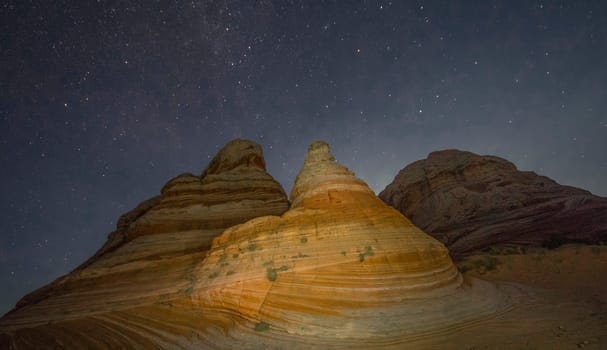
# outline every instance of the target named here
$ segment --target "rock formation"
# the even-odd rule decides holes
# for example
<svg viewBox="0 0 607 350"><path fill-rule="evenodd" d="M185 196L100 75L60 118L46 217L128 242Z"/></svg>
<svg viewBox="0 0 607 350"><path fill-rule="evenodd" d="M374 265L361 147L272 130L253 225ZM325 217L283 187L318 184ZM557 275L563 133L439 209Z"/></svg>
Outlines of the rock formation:
<svg viewBox="0 0 607 350"><path fill-rule="evenodd" d="M546 177L530 172L518 171L514 164L495 156L480 156L473 153L454 150L432 152L427 159L415 162L402 169L391 184L378 196L409 218L418 226L444 243L455 257L463 255L495 245L552 246L569 242L596 243L607 241L607 198L602 198L580 189L561 185Z"/></svg>
<svg viewBox="0 0 607 350"><path fill-rule="evenodd" d="M337 348L348 347L363 348L393 346L400 347L412 339L439 334L490 315L506 307L508 300L491 286L477 281L475 285L465 284L443 245L421 231L402 215L379 200L364 182L356 178L352 172L335 162L326 143L316 142L311 145L291 193L291 209L281 216L260 217L228 229L215 240L205 260L194 273L200 278L191 299L197 309L207 310L226 335L212 338L200 335L207 343L219 348Z"/></svg>
<svg viewBox="0 0 607 350"><path fill-rule="evenodd" d="M4 341L10 341L15 348L39 348L59 346L70 348L113 347L109 339L100 339L109 335L113 326L101 325L102 314L127 313L129 309L162 303L186 292L193 282L192 271L204 258L213 238L229 227L262 215L280 215L288 209L288 200L281 186L266 172L261 147L251 141L235 140L226 145L215 157L201 176L182 174L169 181L162 189L161 195L144 202L119 219L116 231L110 234L106 243L95 255L73 272L26 296L0 322L0 348L6 348ZM85 332L88 327L100 327L95 332L71 339L74 333ZM129 335L130 331L119 336L118 342Z"/></svg>
<svg viewBox="0 0 607 350"><path fill-rule="evenodd" d="M190 175L179 177L166 186L158 203L139 208L123 221L131 221L113 244L107 245L95 258L45 294L46 298L25 304L0 321L0 345L21 349L53 347L78 348L202 348L225 349L402 348L411 342L435 337L478 322L510 308L513 294L480 280L464 280L453 264L446 248L376 197L366 184L334 160L326 142L312 143L291 194L292 207L280 216L286 202L265 172L258 157L245 157L248 162L213 161L203 176L203 180L212 175L228 180L205 193ZM235 210L253 214L269 214L234 225ZM209 251L203 250L212 234L205 230L233 224L214 239ZM247 189L253 197L241 197L241 191L253 186L238 186L239 181L256 184L261 190ZM238 202L222 199L217 193L230 193L235 187ZM195 210L190 208L204 198L205 206ZM196 250L189 246L196 240L204 241ZM276 196L267 195L270 188L275 189ZM178 214L183 216L183 221L172 220ZM258 202L255 213L248 208ZM209 217L204 223L194 220ZM226 220L219 210L228 213ZM160 248L168 243L172 248Z"/></svg>

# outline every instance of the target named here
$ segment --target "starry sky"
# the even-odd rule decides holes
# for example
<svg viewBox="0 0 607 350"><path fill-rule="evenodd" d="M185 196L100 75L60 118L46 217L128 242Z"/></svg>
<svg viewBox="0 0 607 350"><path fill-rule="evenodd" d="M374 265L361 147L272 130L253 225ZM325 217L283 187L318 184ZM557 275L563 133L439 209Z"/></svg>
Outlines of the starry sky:
<svg viewBox="0 0 607 350"><path fill-rule="evenodd" d="M0 315L10 309L20 297L78 266L102 245L120 215L158 192L166 181L181 172L201 173L215 153L232 138L249 138L263 145L268 171L289 191L310 142L319 138L329 142L338 161L352 169L379 193L401 168L435 150L454 148L504 157L523 169L546 175L561 183L584 188L607 197L607 1L592 1L274 1L56 0L10 0L0 3L0 243Z"/></svg>

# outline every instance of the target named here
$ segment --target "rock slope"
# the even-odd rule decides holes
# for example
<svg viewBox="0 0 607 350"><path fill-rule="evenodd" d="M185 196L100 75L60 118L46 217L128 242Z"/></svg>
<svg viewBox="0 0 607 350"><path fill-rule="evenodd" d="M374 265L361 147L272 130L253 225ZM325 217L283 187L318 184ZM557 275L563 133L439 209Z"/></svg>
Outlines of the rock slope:
<svg viewBox="0 0 607 350"><path fill-rule="evenodd" d="M111 233L105 245L90 259L71 273L24 297L13 310L0 320L0 348L6 348L7 341L13 348L28 348L61 347L74 348L113 347L114 342L99 338L116 335L108 329L114 327L99 325L101 314L114 313L128 313L133 308L159 304L184 293L193 283L192 271L203 259L214 238L227 228L261 215L280 215L288 209L288 200L281 186L266 172L261 147L251 141L235 140L226 145L214 158L201 176L182 174L169 181L162 189L161 195L144 202L119 219L116 232ZM95 326L102 327L89 334L76 335ZM118 338L129 337L130 332L124 332Z"/></svg>
<svg viewBox="0 0 607 350"><path fill-rule="evenodd" d="M286 201L279 188L264 171L259 155L228 157L222 152L203 174L200 186L189 174L170 181L159 198L137 209L122 220L123 227L93 259L42 294L45 298L33 298L0 321L0 347L20 349L71 348L104 349L108 348L265 349L403 348L412 342L436 337L472 325L509 309L517 293L477 280L464 280L441 243L424 233L398 212L382 202L363 181L333 159L326 142L315 142L310 147L291 194L292 207L285 213ZM231 226L213 239L210 249L205 249L219 227ZM240 224L237 218L265 214ZM212 175L226 182L213 187ZM249 150L247 146L236 153L242 154Z"/></svg>
<svg viewBox="0 0 607 350"><path fill-rule="evenodd" d="M546 177L530 172L518 171L514 164L495 156L483 156L456 150L432 152L427 159L415 162L402 169L393 181L379 196L383 201L397 209L421 228L445 244L453 256L457 257L495 245L552 246L568 242L597 243L607 240L607 198L602 198L580 189L561 185Z"/></svg>
<svg viewBox="0 0 607 350"><path fill-rule="evenodd" d="M366 348L392 346L399 348L412 339L435 336L492 315L509 304L505 296L490 285L477 281L475 285L464 283L443 245L420 230L398 212L384 204L363 181L334 160L326 143L318 141L311 145L291 193L291 209L281 216L260 217L228 229L215 240L207 257L195 273L200 278L192 297L199 309L213 310L227 334L207 341L219 348Z"/></svg>

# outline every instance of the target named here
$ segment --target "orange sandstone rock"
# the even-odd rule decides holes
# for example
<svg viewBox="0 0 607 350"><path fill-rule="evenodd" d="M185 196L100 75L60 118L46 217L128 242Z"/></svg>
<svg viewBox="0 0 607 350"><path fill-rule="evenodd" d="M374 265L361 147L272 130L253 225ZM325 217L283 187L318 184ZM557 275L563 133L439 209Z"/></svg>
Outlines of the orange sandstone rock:
<svg viewBox="0 0 607 350"><path fill-rule="evenodd" d="M206 259L194 273L201 277L192 296L195 307L208 308L241 318L256 326L231 338L230 344L218 337L219 347L237 344L262 344L264 339L272 339L271 347L282 348L292 340L303 346L367 347L401 344L411 338L440 332L492 314L507 304L503 296L489 285L478 282L474 288L464 282L443 245L417 228L407 219L377 198L367 185L346 168L335 162L325 142L317 141L312 144L291 193L292 208L280 217L272 216L260 217L229 229L215 239Z"/></svg>
<svg viewBox="0 0 607 350"><path fill-rule="evenodd" d="M81 333L85 327L93 327L94 322L86 324L85 320L110 313L129 313L128 309L164 303L177 296L187 294L196 279L192 274L195 268L204 258L213 238L226 228L261 215L279 215L288 209L288 201L282 188L266 171L260 146L250 141L234 140L226 145L211 162L201 176L183 174L169 181L163 188L160 195L144 202L119 219L116 231L110 235L105 245L90 259L71 273L24 297L15 308L0 320L0 333L16 348L39 348L61 346L69 348L103 348L112 343L98 338L109 336L98 329L70 340L74 333ZM136 334L126 330L127 325L123 334L113 334L128 344ZM53 324L60 324L65 331L53 330Z"/></svg>
<svg viewBox="0 0 607 350"><path fill-rule="evenodd" d="M511 306L510 295L490 284L477 280L465 281L453 264L445 247L377 198L367 185L333 158L326 143L318 141L312 144L291 193L292 208L280 216L284 208L277 204L267 211L261 203L287 203L268 194L272 188L258 156L226 157L226 161L212 162L199 185L190 174L176 178L165 187L159 201L146 210L137 210L115 247L101 252L96 259L67 277L47 298L21 307L0 320L0 345L16 348L104 348L267 349L402 348L420 339L430 339L480 321ZM238 210L248 214L269 214L229 227L213 240L210 250L203 252L212 228L232 224ZM242 191L264 198L252 213ZM222 201L215 193L232 193L240 202ZM251 177L261 191L237 184L248 182ZM212 218L212 224L196 221L197 214ZM203 180L215 175L223 180L207 183ZM190 249L190 243L201 241L198 249ZM181 214L182 221L172 220ZM230 159L247 159L246 163ZM227 220L221 213L228 212Z"/></svg>

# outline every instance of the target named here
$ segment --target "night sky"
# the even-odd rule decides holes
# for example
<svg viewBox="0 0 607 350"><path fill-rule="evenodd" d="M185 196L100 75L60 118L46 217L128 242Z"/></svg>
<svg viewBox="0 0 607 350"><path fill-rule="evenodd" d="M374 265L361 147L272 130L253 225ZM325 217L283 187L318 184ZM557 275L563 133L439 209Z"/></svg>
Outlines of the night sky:
<svg viewBox="0 0 607 350"><path fill-rule="evenodd" d="M607 1L252 1L120 1L102 0L42 1L10 0L0 3L0 263L0 315L10 309L20 297L78 266L102 245L120 215L158 192L167 180L185 171L200 174L221 146L233 138L249 138L263 145L268 171L289 191L309 144L314 139L328 140L338 161L352 169L379 193L401 168L435 150L454 148L504 157L523 169L546 175L563 184L576 186L607 197Z"/></svg>

